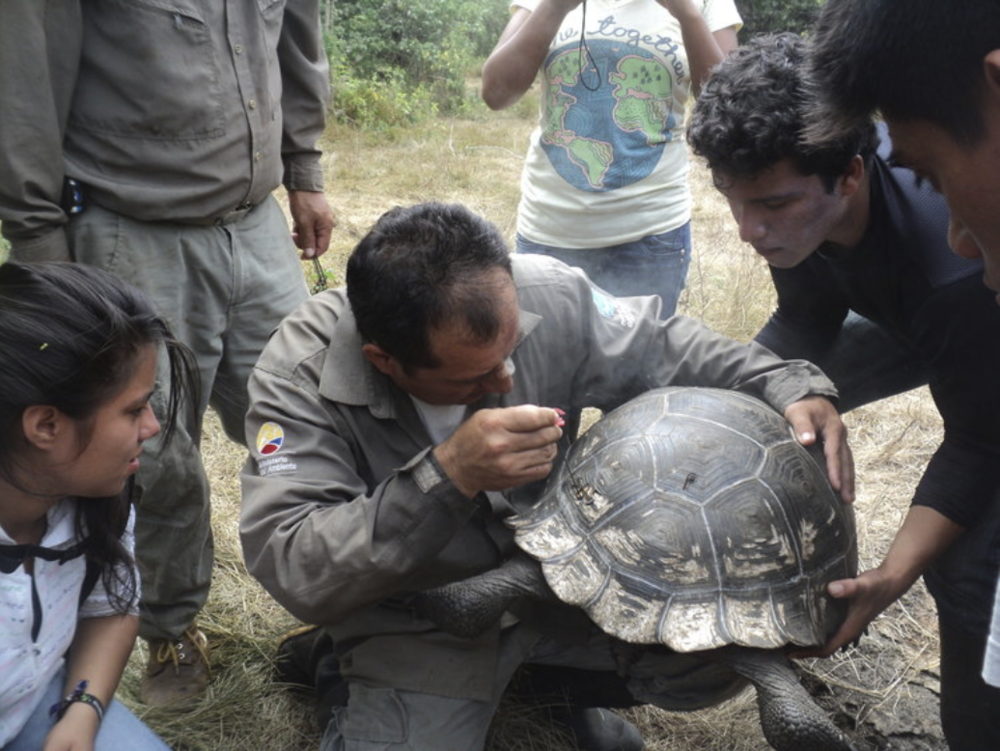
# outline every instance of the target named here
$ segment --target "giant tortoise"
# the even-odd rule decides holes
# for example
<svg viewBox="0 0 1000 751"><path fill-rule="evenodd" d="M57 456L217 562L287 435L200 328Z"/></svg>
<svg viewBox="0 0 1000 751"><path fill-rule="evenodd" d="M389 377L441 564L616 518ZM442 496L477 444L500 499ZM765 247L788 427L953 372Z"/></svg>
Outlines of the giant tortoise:
<svg viewBox="0 0 1000 751"><path fill-rule="evenodd" d="M827 481L821 450L800 446L785 418L760 400L737 392L717 389L669 387L647 392L606 415L578 439L536 506L508 521L523 552L496 570L421 594L419 606L426 615L455 635L472 636L489 628L516 597L555 598L583 609L614 641L679 653L697 653L710 662L723 663L755 686L764 735L774 748L799 751L844 750L853 747L800 684L785 655L788 645L821 645L844 618L844 604L825 593L828 582L856 575L857 555L852 507L842 502ZM655 687L629 686L642 701L658 703Z"/></svg>

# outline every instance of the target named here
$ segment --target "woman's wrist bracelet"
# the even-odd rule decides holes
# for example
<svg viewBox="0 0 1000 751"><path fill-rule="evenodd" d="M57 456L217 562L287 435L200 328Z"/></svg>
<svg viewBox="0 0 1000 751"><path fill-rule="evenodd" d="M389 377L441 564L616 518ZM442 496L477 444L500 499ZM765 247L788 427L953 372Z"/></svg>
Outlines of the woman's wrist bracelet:
<svg viewBox="0 0 1000 751"><path fill-rule="evenodd" d="M103 719L105 711L103 704L96 696L86 692L88 681L82 679L72 692L60 701L52 705L49 712L50 716L55 717L56 721L61 720L69 706L75 703L83 703L92 707L97 714L99 724Z"/></svg>

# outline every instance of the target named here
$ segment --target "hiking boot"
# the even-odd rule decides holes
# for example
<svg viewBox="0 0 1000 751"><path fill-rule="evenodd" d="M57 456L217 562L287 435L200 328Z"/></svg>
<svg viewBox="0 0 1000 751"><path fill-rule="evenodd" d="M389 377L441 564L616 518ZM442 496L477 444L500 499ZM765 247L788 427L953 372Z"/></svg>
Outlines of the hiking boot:
<svg viewBox="0 0 1000 751"><path fill-rule="evenodd" d="M163 639L147 639L149 657L141 689L141 700L148 705L160 707L182 707L196 702L205 692L210 675L209 660L209 648L207 636L192 623L177 640Z"/></svg>
<svg viewBox="0 0 1000 751"><path fill-rule="evenodd" d="M575 738L579 751L643 751L644 742L639 730L632 724L616 713L604 708L570 708L568 712L559 714L553 713L553 719L571 731Z"/></svg>
<svg viewBox="0 0 1000 751"><path fill-rule="evenodd" d="M326 728L335 707L346 706L348 699L348 687L339 670L339 662L333 648L333 641L324 630L316 626L304 626L291 630L282 636L277 646L275 662L275 672L277 680L294 688L314 691L317 724L321 732Z"/></svg>
<svg viewBox="0 0 1000 751"><path fill-rule="evenodd" d="M275 662L276 679L280 682L291 686L315 689L315 667L317 659L316 653L321 647L325 634L317 625L306 625L294 629L281 636L276 649Z"/></svg>

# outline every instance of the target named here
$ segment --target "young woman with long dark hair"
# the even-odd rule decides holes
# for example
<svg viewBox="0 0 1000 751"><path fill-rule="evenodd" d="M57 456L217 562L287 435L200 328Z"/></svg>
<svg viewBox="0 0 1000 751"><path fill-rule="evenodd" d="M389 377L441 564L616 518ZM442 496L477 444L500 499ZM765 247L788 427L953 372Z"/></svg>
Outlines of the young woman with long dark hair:
<svg viewBox="0 0 1000 751"><path fill-rule="evenodd" d="M7 749L162 749L166 746L113 696L133 646L138 626L139 579L132 551L133 521L130 477L138 470L143 442L160 432L160 422L153 412L157 376L171 380L170 397L162 412L167 431L194 388L190 356L142 294L103 271L77 263L7 264L0 266L0 747Z"/></svg>

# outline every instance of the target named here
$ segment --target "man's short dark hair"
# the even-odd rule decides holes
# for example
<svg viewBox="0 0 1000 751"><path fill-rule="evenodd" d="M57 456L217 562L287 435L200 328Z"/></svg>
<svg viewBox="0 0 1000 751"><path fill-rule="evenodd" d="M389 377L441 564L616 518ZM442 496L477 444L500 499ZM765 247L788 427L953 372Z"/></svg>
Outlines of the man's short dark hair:
<svg viewBox="0 0 1000 751"><path fill-rule="evenodd" d="M818 175L828 190L832 190L837 179L845 173L851 160L859 154L868 162L879 141L871 119L862 121L836 138L808 148L801 140L807 117L813 107L813 91L807 79L808 44L794 33L758 35L731 53L712 73L695 104L688 130L688 137L695 153L705 158L718 186L726 179L753 179L785 158L791 160L803 175Z"/></svg>
<svg viewBox="0 0 1000 751"><path fill-rule="evenodd" d="M457 324L475 341L491 343L500 332L501 318L494 271L501 270L510 278L511 263L508 249L497 227L458 204L425 203L409 207L396 207L383 215L349 257L346 273L347 294L363 340L374 343L397 360L407 369L440 365L430 347L430 331Z"/></svg>
<svg viewBox="0 0 1000 751"><path fill-rule="evenodd" d="M823 102L813 115L807 136L810 141L822 141L880 110L885 117L902 120L924 120L939 125L958 143L972 147L985 135L982 106L984 80L983 59L991 50L1000 49L1000 3L995 0L829 0L818 18L813 40L812 72Z"/></svg>

